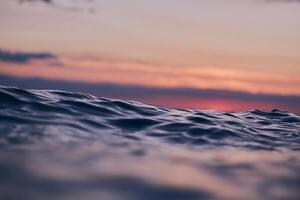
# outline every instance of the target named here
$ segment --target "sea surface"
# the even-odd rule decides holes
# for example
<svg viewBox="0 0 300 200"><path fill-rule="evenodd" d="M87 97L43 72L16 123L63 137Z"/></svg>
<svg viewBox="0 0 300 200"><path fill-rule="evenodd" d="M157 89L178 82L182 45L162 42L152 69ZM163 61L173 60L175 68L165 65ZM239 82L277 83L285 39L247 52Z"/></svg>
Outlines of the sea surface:
<svg viewBox="0 0 300 200"><path fill-rule="evenodd" d="M0 199L15 200L100 200L185 200L208 199L233 200L264 199L300 199L300 117L292 113L276 110L270 112L255 110L240 112L230 112L176 109L165 108L138 103L98 97L79 93L49 90L28 90L1 86L0 91Z"/></svg>

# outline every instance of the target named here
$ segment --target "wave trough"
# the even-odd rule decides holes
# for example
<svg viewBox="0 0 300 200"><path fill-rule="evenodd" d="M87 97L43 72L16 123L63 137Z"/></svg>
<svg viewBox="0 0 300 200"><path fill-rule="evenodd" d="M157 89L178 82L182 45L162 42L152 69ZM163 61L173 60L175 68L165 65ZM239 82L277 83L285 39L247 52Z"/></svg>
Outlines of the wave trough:
<svg viewBox="0 0 300 200"><path fill-rule="evenodd" d="M300 186L300 117L292 113L276 110L269 112L257 110L238 112L206 111L182 109L173 109L93 96L79 93L48 90L26 90L9 87L0 87L0 184L4 186L0 191L0 199L72 199L147 199L298 199Z"/></svg>

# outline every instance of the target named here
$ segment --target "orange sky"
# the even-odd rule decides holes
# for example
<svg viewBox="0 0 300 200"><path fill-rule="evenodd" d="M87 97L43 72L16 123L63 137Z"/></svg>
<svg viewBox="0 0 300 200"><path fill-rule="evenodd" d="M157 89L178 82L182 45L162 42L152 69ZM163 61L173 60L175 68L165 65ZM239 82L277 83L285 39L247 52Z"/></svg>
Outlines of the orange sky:
<svg viewBox="0 0 300 200"><path fill-rule="evenodd" d="M119 84L134 84L143 86L160 87L184 87L206 89L221 89L239 91L244 91L254 93L279 94L290 95L296 95L300 94L300 80L298 74L290 74L267 72L258 73L253 71L248 72L242 69L225 68L221 68L210 66L175 68L171 66L155 65L155 64L121 60L119 61L98 59L86 58L66 58L62 57L58 59L42 60L37 60L24 64L16 63L0 62L0 74L12 75L22 77L39 77L49 79L76 81L95 83L107 82Z"/></svg>

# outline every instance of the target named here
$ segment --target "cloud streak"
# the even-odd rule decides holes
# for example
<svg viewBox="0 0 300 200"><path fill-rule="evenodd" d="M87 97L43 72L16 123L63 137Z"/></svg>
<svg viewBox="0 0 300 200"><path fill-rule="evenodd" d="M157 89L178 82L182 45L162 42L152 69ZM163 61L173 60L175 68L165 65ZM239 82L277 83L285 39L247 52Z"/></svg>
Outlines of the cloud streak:
<svg viewBox="0 0 300 200"><path fill-rule="evenodd" d="M251 92L254 93L282 94L288 95L295 94L300 94L298 86L300 82L299 78L296 74L270 73L253 71L249 71L233 68L223 68L216 66L209 66L203 65L195 66L177 67L170 65L164 65L136 60L125 59L121 59L114 57L93 57L62 55L58 56L50 53L39 53L0 51L0 74L22 77L38 77L48 79L86 82L89 83L100 83L105 82L153 87L180 87L216 89Z"/></svg>
<svg viewBox="0 0 300 200"><path fill-rule="evenodd" d="M56 57L55 55L48 53L39 53L17 52L13 52L1 49L0 50L0 61L5 62L21 64L25 64L33 60L42 60L55 59Z"/></svg>

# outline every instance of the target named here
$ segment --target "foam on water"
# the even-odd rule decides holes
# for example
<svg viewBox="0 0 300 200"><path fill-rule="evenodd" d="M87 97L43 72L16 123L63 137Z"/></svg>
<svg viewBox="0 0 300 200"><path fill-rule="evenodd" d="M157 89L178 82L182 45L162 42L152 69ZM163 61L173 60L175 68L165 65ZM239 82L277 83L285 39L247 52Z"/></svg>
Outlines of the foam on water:
<svg viewBox="0 0 300 200"><path fill-rule="evenodd" d="M237 112L205 111L163 108L134 102L128 102L63 91L29 90L7 87L0 87L0 199L106 199L110 200L129 199L266 199L297 199L300 194L300 117L294 114L277 110L266 112L257 110Z"/></svg>

